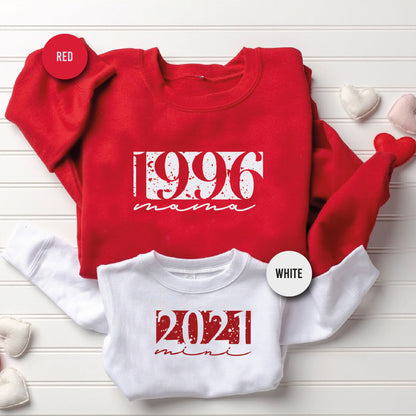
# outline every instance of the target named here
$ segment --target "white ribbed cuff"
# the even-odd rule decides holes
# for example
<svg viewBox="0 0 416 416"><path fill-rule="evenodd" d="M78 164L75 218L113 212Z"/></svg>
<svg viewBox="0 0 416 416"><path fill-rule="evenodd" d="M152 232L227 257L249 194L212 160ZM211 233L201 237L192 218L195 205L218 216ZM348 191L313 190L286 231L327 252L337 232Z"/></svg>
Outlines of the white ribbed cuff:
<svg viewBox="0 0 416 416"><path fill-rule="evenodd" d="M379 272L373 264L364 247L361 245L348 254L340 263L332 267L325 273L314 278L308 290L299 296L286 299L286 310L284 326L282 330L281 343L285 345L289 345L321 341L335 334L345 321L350 317L379 276Z"/></svg>
<svg viewBox="0 0 416 416"><path fill-rule="evenodd" d="M19 222L15 228L8 242L5 250L2 255L4 259L23 274L28 280L32 280L33 274L39 261L43 253L53 239L52 235L44 231L25 222Z"/></svg>

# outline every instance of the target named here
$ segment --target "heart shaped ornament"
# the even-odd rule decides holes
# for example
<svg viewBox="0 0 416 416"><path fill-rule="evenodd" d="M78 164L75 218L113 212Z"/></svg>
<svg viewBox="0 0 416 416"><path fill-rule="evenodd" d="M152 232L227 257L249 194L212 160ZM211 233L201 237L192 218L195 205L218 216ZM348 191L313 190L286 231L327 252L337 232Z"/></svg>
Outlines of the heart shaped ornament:
<svg viewBox="0 0 416 416"><path fill-rule="evenodd" d="M0 409L6 409L14 407L23 405L29 402L30 399L25 379L23 377L16 369L12 368L6 368L0 372Z"/></svg>
<svg viewBox="0 0 416 416"><path fill-rule="evenodd" d="M380 101L380 97L377 93L374 88L368 87L356 87L352 85L343 85L340 90L339 95L341 103L344 109L351 118L358 120L365 118L373 112L377 107Z"/></svg>
<svg viewBox="0 0 416 416"><path fill-rule="evenodd" d="M415 154L416 150L416 141L411 137L403 137L397 140L391 135L387 133L380 133L375 137L374 142L374 146L377 152L388 152L392 153L397 157L392 167L396 167L402 165L408 161Z"/></svg>
<svg viewBox="0 0 416 416"><path fill-rule="evenodd" d="M412 94L406 94L397 99L391 108L387 116L393 125L403 131L409 134L416 134L416 97Z"/></svg>
<svg viewBox="0 0 416 416"><path fill-rule="evenodd" d="M21 356L26 350L28 346L30 341L31 331L31 327L30 323L11 317L0 317L0 337L4 339L4 349L6 353L15 358Z"/></svg>

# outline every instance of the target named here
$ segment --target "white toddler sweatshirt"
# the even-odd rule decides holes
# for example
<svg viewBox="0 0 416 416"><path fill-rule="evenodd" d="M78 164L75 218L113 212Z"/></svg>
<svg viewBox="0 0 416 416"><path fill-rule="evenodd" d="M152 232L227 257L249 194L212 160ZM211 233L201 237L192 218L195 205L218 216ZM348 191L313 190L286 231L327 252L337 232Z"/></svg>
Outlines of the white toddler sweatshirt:
<svg viewBox="0 0 416 416"><path fill-rule="evenodd" d="M208 398L276 389L282 377L285 354L288 345L322 340L334 334L351 314L379 275L362 246L354 250L340 263L314 279L305 294L292 298L282 298L268 286L266 275L267 265L236 249L211 257L196 259L183 259L168 257L152 251L121 262L98 266L98 281L80 278L77 249L52 235L25 223L20 223L15 230L4 253L3 257L43 291L78 324L88 329L106 334L103 347L104 366L107 373L129 400L149 398L182 397L203 397Z"/></svg>

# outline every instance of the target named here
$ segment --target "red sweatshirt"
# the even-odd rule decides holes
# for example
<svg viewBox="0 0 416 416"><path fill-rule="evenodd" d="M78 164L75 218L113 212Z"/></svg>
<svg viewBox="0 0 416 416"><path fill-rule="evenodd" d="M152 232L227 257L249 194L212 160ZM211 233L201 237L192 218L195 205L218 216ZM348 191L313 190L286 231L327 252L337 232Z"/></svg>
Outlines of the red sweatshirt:
<svg viewBox="0 0 416 416"><path fill-rule="evenodd" d="M73 80L58 80L49 75L42 65L41 50L30 53L16 82L5 116L17 125L50 171L55 173L77 204L79 258L82 277L95 278L97 265L116 262L154 249L165 255L186 258L207 257L235 248L249 253L257 259L268 261L281 250L295 250L307 256L312 264L314 275L322 274L341 261L358 246L367 244L379 208L389 197L388 186L395 157L392 153L377 153L363 164L342 141L332 128L320 119L310 96L311 70L303 65L301 53L293 48L244 48L227 64L172 64L165 61L158 49L120 49L98 55L87 46L89 58L85 71Z"/></svg>

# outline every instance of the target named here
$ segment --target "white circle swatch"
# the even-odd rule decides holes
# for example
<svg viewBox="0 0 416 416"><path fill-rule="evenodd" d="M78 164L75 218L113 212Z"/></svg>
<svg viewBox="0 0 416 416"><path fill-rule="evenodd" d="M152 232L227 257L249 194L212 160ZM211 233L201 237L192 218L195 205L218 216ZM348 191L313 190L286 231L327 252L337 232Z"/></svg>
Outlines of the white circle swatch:
<svg viewBox="0 0 416 416"><path fill-rule="evenodd" d="M267 280L271 288L277 293L282 296L289 297L293 297L301 294L308 288L312 280L312 268L307 258L301 254L295 251L283 251L272 258L267 267Z"/></svg>

